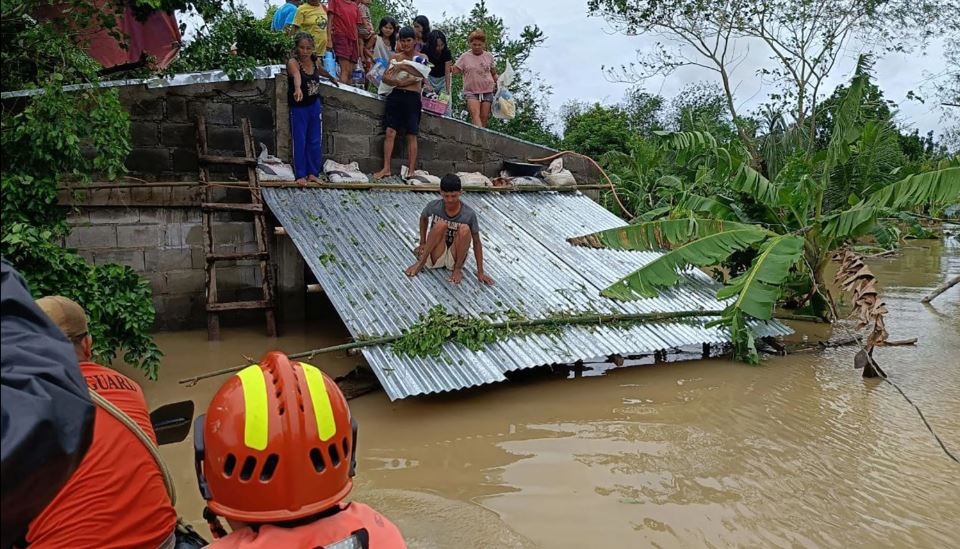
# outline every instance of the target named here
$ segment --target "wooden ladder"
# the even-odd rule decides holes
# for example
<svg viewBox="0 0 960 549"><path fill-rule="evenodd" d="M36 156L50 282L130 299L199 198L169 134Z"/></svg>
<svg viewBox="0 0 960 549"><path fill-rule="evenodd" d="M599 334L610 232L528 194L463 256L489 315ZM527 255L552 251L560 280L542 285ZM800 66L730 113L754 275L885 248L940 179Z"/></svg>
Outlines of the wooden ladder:
<svg viewBox="0 0 960 549"><path fill-rule="evenodd" d="M257 163L251 125L248 119L244 118L240 122L244 143L244 157L210 155L208 151L206 122L204 116L197 116L196 123L197 150L201 184L204 189L204 198L201 207L203 219L203 242L205 257L205 279L208 340L220 340L220 313L235 310L265 310L266 328L268 338L277 336L273 279L269 261L268 242L260 182L256 170ZM217 262L258 259L261 279L262 299L250 301L218 302L217 281ZM217 253L214 238L214 216L215 212L245 212L253 215L257 245L257 252ZM209 170L210 165L238 165L246 167L248 179L246 187L250 194L250 203L222 203L214 202Z"/></svg>

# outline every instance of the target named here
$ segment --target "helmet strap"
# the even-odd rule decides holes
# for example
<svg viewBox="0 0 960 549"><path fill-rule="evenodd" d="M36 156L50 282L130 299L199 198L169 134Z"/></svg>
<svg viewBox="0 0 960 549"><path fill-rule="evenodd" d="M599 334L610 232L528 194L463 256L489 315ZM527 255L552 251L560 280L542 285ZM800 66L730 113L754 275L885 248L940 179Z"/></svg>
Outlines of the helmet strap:
<svg viewBox="0 0 960 549"><path fill-rule="evenodd" d="M203 517L207 522L209 528L214 539L219 539L227 535L227 532L220 522L218 517L208 506L204 506L203 513Z"/></svg>

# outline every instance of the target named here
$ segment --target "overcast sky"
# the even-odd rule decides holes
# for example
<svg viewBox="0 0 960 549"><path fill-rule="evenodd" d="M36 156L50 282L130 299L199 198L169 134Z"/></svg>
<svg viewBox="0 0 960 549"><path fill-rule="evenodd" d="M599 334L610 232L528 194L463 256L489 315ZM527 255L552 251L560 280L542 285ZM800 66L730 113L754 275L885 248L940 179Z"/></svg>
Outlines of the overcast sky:
<svg viewBox="0 0 960 549"><path fill-rule="evenodd" d="M486 0L490 11L502 17L514 36L526 25L538 24L546 36L546 43L532 54L528 65L554 90L549 105L554 112L568 100L608 103L619 102L630 85L611 81L601 72L601 65L615 66L635 60L635 51L656 42L653 37L629 37L615 32L601 17L587 17L586 0ZM887 98L900 104L898 122L905 126L919 129L923 134L932 129L939 133L941 110L933 101L923 104L905 98L909 90L918 91L943 64L943 52L938 42L924 54L890 55L878 60L875 67L876 80ZM754 69L767 62L759 47L746 53L747 44L741 44L748 57L735 76L739 86L736 97L743 103L737 107L747 113L764 99L772 87L755 77ZM660 94L669 99L686 84L702 80L716 81L712 72L694 67L683 69L669 76L648 80L642 86L649 92ZM449 16L467 14L474 4L474 0L415 0L414 6L432 21L440 21L445 13ZM850 77L860 48L852 46L834 71L835 79L826 86L828 93ZM259 16L265 11L263 0L242 0Z"/></svg>

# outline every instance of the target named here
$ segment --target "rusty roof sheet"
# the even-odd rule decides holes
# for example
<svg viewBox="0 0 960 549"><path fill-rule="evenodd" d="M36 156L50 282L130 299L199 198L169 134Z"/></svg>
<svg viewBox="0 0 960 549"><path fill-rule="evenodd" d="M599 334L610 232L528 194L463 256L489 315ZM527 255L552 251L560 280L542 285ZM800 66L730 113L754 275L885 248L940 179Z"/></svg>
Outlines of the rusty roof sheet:
<svg viewBox="0 0 960 549"><path fill-rule="evenodd" d="M414 259L412 249L417 245L419 212L436 194L410 191L267 188L262 191L269 206L285 228L355 338L402 333L432 307L442 303L450 313L473 316L500 315L511 309L531 319L544 318L560 313L615 313L660 312L723 308L714 295L718 285L699 270L689 270L681 283L653 298L622 302L600 297L600 290L660 254L656 252L632 252L575 247L565 242L568 237L624 225L623 221L580 193L468 193L463 200L478 212L487 272L497 283L489 288L476 281L473 258L468 259L463 282L458 287L447 282L447 272L425 272L410 280L403 271ZM569 363L616 354L631 355L706 343L716 344L730 341L725 329L703 327L705 320L693 319L619 326L566 326L558 333L505 338L477 352L448 341L440 357L420 358L395 355L389 346L364 348L363 353L391 399L454 390L505 380L505 372L553 363ZM759 333L766 336L786 335L792 331L777 321L757 323Z"/></svg>

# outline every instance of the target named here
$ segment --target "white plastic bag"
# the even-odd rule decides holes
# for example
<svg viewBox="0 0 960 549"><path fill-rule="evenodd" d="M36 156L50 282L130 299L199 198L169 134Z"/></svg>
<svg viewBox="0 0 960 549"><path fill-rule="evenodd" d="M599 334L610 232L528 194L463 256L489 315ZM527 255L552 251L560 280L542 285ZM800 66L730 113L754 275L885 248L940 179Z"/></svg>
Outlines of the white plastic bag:
<svg viewBox="0 0 960 549"><path fill-rule="evenodd" d="M572 173L568 170L563 168L562 158L558 158L553 160L547 169L542 172L543 179L548 185L555 186L563 186L576 185L576 181Z"/></svg>
<svg viewBox="0 0 960 549"><path fill-rule="evenodd" d="M383 75L387 68L387 60L382 58L378 58L374 60L372 68L366 75L367 80L372 84L378 86L381 84Z"/></svg>
<svg viewBox="0 0 960 549"><path fill-rule="evenodd" d="M440 185L440 178L430 174L426 171L422 170L417 170L412 173L411 174L405 165L401 167L400 177L405 183L413 185Z"/></svg>
<svg viewBox="0 0 960 549"><path fill-rule="evenodd" d="M369 183L368 177L360 170L357 162L352 162L348 164L341 164L329 159L324 162L323 169L328 180L333 183Z"/></svg>
<svg viewBox="0 0 960 549"><path fill-rule="evenodd" d="M504 70L497 80L497 91L494 97L491 112L492 116L499 119L508 120L513 119L515 115L515 102L512 94L508 88L514 80L515 74L511 64L508 59Z"/></svg>
<svg viewBox="0 0 960 549"><path fill-rule="evenodd" d="M463 186L480 186L489 187L493 185L490 179L478 172L457 172L456 174L459 178Z"/></svg>
<svg viewBox="0 0 960 549"><path fill-rule="evenodd" d="M257 174L260 181L291 181L295 180L294 172L291 166L285 163L279 158L269 154L265 143L259 143L261 150L257 160Z"/></svg>

